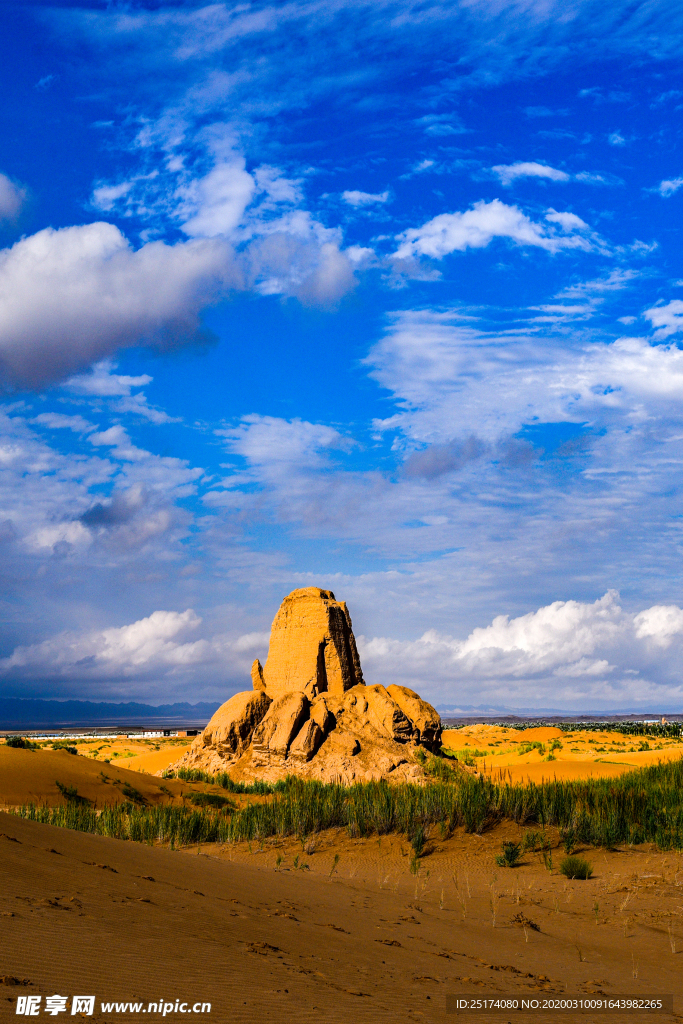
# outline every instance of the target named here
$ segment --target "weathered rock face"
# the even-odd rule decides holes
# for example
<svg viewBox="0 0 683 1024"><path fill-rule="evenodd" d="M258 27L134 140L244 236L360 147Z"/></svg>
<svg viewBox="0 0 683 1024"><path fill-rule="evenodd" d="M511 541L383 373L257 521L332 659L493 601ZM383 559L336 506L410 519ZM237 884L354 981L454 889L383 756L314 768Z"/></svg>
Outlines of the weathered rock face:
<svg viewBox="0 0 683 1024"><path fill-rule="evenodd" d="M349 613L344 602L337 602L332 592L312 587L294 591L283 601L272 625L268 658L262 672L257 661L252 670L252 678L256 689L256 682L261 676L266 691L272 698L291 691L303 691L311 699L321 693L341 694L352 687L363 683L362 673Z"/></svg>
<svg viewBox="0 0 683 1024"><path fill-rule="evenodd" d="M292 592L283 602L273 622L268 659L264 667L256 660L252 668L252 690L235 695L217 711L200 737L177 764L214 771L230 769L237 777L274 779L290 774L341 782L382 778L421 781L425 774L415 754L419 746L438 753L441 742L441 722L436 710L408 687L365 685L348 611L329 591L308 588Z"/></svg>
<svg viewBox="0 0 683 1024"><path fill-rule="evenodd" d="M263 692L253 692L245 691L233 696L217 710L198 739L204 747L218 747L227 755L239 755L248 747L255 729L266 715L272 700Z"/></svg>

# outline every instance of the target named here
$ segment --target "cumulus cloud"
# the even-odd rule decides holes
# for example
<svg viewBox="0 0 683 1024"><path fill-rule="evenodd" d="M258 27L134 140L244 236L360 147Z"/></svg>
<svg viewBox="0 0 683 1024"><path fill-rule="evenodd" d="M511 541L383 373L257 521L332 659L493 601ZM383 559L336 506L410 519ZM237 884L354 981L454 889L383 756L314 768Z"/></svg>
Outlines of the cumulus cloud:
<svg viewBox="0 0 683 1024"><path fill-rule="evenodd" d="M0 173L0 222L5 221L11 222L17 219L27 199L28 193L26 188L17 184L4 174Z"/></svg>
<svg viewBox="0 0 683 1024"><path fill-rule="evenodd" d="M464 213L440 214L420 227L409 229L397 238L402 242L394 255L399 259L407 259L417 256L427 256L438 259L457 250L487 247L495 237L507 238L520 245L532 245L554 253L566 248L590 249L592 244L583 236L559 234L553 230L554 223L559 223L561 228L566 228L559 218L569 218L567 231L577 227L571 223L572 214L559 214L551 209L546 216L547 225L534 222L516 206L510 206L496 199L490 202L480 201Z"/></svg>
<svg viewBox="0 0 683 1024"><path fill-rule="evenodd" d="M554 181L564 182L570 180L570 175L563 171L544 164L533 162L519 162L509 165L496 165L491 168L492 172L498 176L503 185L509 185L516 179L522 177L532 177L548 179Z"/></svg>
<svg viewBox="0 0 683 1024"><path fill-rule="evenodd" d="M172 245L153 241L134 251L118 228L106 223L41 231L0 252L0 368L5 381L37 388L64 378L123 347L143 343L164 347L201 336L200 309L231 285L240 284L228 247L219 240L200 240Z"/></svg>
<svg viewBox="0 0 683 1024"><path fill-rule="evenodd" d="M239 214L224 207L221 212L206 208L193 219L197 233L213 234L213 224L217 235L169 245L160 241L149 242L135 251L117 227L104 222L55 230L47 228L0 252L0 377L7 384L40 388L58 381L114 354L118 349L140 344L166 349L207 337L199 317L204 308L236 288L252 287L266 294L287 292L312 305L336 303L355 283L353 262L340 248L340 233L323 227L302 210L261 226L260 236L238 259L225 237L217 233ZM92 394L96 388L124 386L103 369L90 378L80 376L69 383L73 389ZM139 413L160 422L162 414L150 413L138 399Z"/></svg>
<svg viewBox="0 0 683 1024"><path fill-rule="evenodd" d="M359 644L365 672L378 681L396 677L434 699L469 704L493 701L501 705L536 703L541 706L571 709L644 708L654 701L669 707L683 696L677 668L683 649L683 610L677 606L654 606L634 614L623 609L617 591L610 591L595 602L558 601L518 617L498 616L487 626L474 628L465 639L455 639L430 629L415 641L400 641L382 637L359 639Z"/></svg>
<svg viewBox="0 0 683 1024"><path fill-rule="evenodd" d="M202 621L191 608L181 613L170 611L155 611L149 616L129 625L82 634L65 633L39 644L17 648L10 657L0 660L0 671L6 674L19 669L44 669L50 664L55 675L78 672L78 666L88 665L84 672L89 676L119 674L126 676L155 668L172 668L201 660L206 651L203 641L183 641L184 635L195 631Z"/></svg>
<svg viewBox="0 0 683 1024"><path fill-rule="evenodd" d="M201 636L203 620L191 607L183 611L158 610L143 618L123 626L81 631L65 631L39 643L17 647L10 656L0 660L0 679L17 681L38 676L57 684L62 680L80 685L87 683L113 683L120 692L142 681L156 683L162 688L159 695L168 694L167 686L192 677L198 671L210 671L214 675L227 672L248 678L249 665L256 652L263 658L268 642L268 634L253 632L240 635L217 633Z"/></svg>

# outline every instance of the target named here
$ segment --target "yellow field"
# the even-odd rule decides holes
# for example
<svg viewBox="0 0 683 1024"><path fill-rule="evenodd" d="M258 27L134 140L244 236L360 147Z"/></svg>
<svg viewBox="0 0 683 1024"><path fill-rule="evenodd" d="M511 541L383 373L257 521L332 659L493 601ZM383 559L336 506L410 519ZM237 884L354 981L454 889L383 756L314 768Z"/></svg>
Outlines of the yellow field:
<svg viewBox="0 0 683 1024"><path fill-rule="evenodd" d="M122 767L129 771L142 772L153 775L162 771L181 757L191 744L194 737L167 737L130 739L124 735L109 739L101 739L40 741L41 750L48 751L55 749L54 743L65 743L76 748L80 756Z"/></svg>
<svg viewBox="0 0 683 1024"><path fill-rule="evenodd" d="M495 779L502 777L514 782L529 780L535 782L556 778L566 780L615 775L661 761L683 757L683 742L677 739L663 740L647 737L626 736L621 733L607 730L598 732L587 730L567 732L551 727L540 727L523 730L481 724L443 732L443 745L461 760L467 760Z"/></svg>

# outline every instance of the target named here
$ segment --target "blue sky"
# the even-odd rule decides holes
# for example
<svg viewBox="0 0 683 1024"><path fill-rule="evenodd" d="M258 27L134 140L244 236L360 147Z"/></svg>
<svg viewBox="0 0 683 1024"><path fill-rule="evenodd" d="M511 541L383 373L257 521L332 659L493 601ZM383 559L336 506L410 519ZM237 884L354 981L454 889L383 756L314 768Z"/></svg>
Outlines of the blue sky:
<svg viewBox="0 0 683 1024"><path fill-rule="evenodd" d="M5 102L0 113L0 538L3 612L0 633L0 689L5 695L102 699L220 699L246 686L251 659L266 656L269 624L282 597L297 586L327 586L349 603L368 681L411 685L437 704L680 710L682 647L683 265L681 261L683 8L655 0L645 3L359 0L274 3L7 4L0 54Z"/></svg>

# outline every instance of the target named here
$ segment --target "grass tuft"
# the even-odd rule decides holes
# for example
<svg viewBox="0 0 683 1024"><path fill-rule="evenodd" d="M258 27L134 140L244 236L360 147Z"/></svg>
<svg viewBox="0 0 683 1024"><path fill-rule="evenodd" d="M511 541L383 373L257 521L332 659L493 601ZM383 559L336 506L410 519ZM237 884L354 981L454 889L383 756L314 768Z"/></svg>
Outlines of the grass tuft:
<svg viewBox="0 0 683 1024"><path fill-rule="evenodd" d="M512 868L518 866L519 859L521 855L521 844L510 841L507 841L502 843L502 853L496 857L496 864L500 867L508 867Z"/></svg>
<svg viewBox="0 0 683 1024"><path fill-rule="evenodd" d="M566 857L560 862L560 872L570 879L577 879L588 880L592 875L592 868L588 861L581 857L575 855Z"/></svg>

